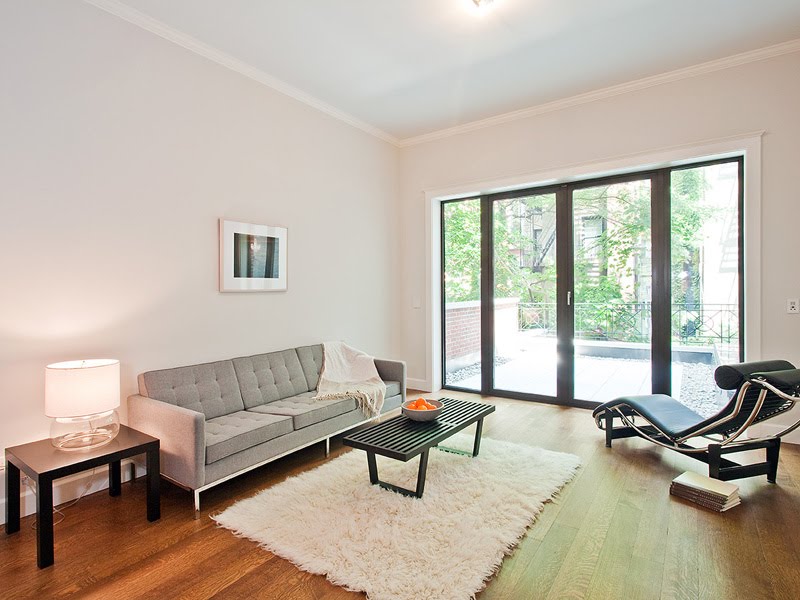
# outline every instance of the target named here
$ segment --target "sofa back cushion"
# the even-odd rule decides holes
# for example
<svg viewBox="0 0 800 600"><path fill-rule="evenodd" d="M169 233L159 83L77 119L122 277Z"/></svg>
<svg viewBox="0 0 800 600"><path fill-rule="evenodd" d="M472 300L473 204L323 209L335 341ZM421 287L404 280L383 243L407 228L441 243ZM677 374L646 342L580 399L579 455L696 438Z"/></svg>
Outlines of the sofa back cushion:
<svg viewBox="0 0 800 600"><path fill-rule="evenodd" d="M323 344L317 344L317 345L301 347L297 348L297 353L307 381L309 390L316 390L323 362Z"/></svg>
<svg viewBox="0 0 800 600"><path fill-rule="evenodd" d="M230 360L163 370L146 372L139 376L139 387L141 395L203 413L209 419L244 410L244 406L233 364Z"/></svg>
<svg viewBox="0 0 800 600"><path fill-rule="evenodd" d="M233 359L233 364L245 407L249 409L254 407L309 391L309 386L295 348L283 351Z"/></svg>

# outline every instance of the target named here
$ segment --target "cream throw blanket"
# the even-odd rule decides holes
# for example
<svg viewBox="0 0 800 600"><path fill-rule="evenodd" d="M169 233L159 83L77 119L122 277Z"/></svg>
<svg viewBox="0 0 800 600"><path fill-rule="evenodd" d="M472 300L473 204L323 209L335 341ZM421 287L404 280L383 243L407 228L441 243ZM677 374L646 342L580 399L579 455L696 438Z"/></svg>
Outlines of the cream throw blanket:
<svg viewBox="0 0 800 600"><path fill-rule="evenodd" d="M355 398L360 409L370 417L378 416L384 403L386 388L377 371L372 357L341 342L325 342L323 346L323 364L318 384L316 399L335 399L349 397Z"/></svg>

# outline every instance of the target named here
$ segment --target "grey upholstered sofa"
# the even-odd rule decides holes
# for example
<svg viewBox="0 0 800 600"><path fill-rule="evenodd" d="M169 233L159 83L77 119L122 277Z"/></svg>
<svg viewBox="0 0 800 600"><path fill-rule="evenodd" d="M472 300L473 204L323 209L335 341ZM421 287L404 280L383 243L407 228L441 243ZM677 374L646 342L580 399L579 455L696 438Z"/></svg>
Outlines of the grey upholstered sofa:
<svg viewBox="0 0 800 600"><path fill-rule="evenodd" d="M132 427L159 438L161 442L161 474L179 485L194 492L195 510L199 512L199 493L204 490L301 448L325 440L327 455L330 437L369 420L352 398L313 401L323 358L322 344L209 363L148 372L138 375L139 394L128 397L129 422ZM375 359L377 369L387 388L382 414L399 407L406 397L406 365L399 361Z"/></svg>

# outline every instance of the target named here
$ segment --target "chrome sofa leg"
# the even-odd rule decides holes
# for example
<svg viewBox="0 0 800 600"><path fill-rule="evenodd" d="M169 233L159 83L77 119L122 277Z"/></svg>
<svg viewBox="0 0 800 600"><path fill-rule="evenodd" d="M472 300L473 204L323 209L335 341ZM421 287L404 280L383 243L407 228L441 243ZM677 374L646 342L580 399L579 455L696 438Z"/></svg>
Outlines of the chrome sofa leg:
<svg viewBox="0 0 800 600"><path fill-rule="evenodd" d="M330 453L330 438L326 438L325 441L325 457L328 457Z"/></svg>
<svg viewBox="0 0 800 600"><path fill-rule="evenodd" d="M197 490L193 490L194 498L194 518L199 520L200 516L200 492Z"/></svg>

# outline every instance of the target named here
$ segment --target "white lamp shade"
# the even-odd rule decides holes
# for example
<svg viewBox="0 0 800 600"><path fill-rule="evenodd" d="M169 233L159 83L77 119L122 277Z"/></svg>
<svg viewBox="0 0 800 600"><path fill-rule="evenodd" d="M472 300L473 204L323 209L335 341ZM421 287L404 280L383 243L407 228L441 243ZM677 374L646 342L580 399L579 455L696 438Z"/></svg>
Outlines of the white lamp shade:
<svg viewBox="0 0 800 600"><path fill-rule="evenodd" d="M76 417L96 414L116 409L120 403L120 364L118 360L110 359L92 359L55 363L47 366L45 382L45 414L53 418Z"/></svg>

